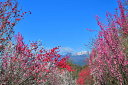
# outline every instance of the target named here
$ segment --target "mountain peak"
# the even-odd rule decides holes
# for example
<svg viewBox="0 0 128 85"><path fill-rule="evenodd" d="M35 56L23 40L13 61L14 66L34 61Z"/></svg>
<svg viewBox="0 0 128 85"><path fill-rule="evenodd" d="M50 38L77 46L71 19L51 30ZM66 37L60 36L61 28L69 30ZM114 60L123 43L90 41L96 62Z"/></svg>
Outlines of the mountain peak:
<svg viewBox="0 0 128 85"><path fill-rule="evenodd" d="M75 53L75 55L88 55L89 53L89 51L83 51Z"/></svg>

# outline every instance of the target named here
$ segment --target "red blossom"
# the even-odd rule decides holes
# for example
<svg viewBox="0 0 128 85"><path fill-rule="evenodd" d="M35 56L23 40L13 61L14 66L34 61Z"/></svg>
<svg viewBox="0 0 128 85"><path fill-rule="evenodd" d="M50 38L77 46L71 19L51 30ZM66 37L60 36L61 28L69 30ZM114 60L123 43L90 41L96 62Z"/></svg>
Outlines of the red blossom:
<svg viewBox="0 0 128 85"><path fill-rule="evenodd" d="M79 72L78 76L77 83L80 85L92 84L93 82L92 81L92 77L90 73L90 69L91 68L87 67L85 68Z"/></svg>
<svg viewBox="0 0 128 85"><path fill-rule="evenodd" d="M23 43L23 38L21 34L19 32L18 35L15 36L16 40L16 44L11 52L11 55L10 52L10 48L6 48L6 50L9 50L4 52L6 53L2 56L3 58L3 62L2 67L5 69L3 70L14 69L4 73L6 74L2 76L8 77L8 76L9 75L14 76L14 77L11 82L16 83L20 83L18 82L14 82L14 80L21 81L22 81L22 78L34 77L38 83L44 83L48 81L44 76L54 77L52 78L56 79L56 76L53 75L58 74L62 73L61 72L61 69L58 68L62 68L66 71L73 71L70 65L67 64L68 57L61 58L61 55L57 53L59 52L57 50L60 48L56 47L54 48L49 50L41 51L45 49L43 49L39 47L37 42L35 43L31 43L29 48L29 45L25 45L24 41ZM36 45L36 48L32 49L33 45L35 47ZM19 73L20 74L17 74L16 73L18 69ZM0 77L0 80L4 78L5 77ZM10 72L15 73L13 74L12 74L8 73ZM12 66L8 66L11 64L12 64ZM13 75L15 74L18 76ZM22 74L25 74L23 75L19 75ZM13 78L11 77L9 77L9 78ZM21 77L17 77L19 76L20 76ZM54 73L56 74L53 74ZM45 80L47 81L44 81ZM38 82L39 81L41 82Z"/></svg>
<svg viewBox="0 0 128 85"><path fill-rule="evenodd" d="M22 20L19 18L14 19L17 21L18 21Z"/></svg>

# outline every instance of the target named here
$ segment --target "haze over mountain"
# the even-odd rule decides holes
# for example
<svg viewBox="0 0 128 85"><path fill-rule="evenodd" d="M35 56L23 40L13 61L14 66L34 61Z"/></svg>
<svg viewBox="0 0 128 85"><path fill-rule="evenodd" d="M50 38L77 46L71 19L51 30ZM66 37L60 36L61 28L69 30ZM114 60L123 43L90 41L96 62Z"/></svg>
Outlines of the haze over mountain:
<svg viewBox="0 0 128 85"><path fill-rule="evenodd" d="M81 65L81 66L87 64L87 61L86 60L89 56L89 52L85 51L81 51L83 52L78 52L74 54L71 53L70 56L71 61L76 64Z"/></svg>
<svg viewBox="0 0 128 85"><path fill-rule="evenodd" d="M62 55L63 56L67 56L71 57L69 58L73 63L81 66L87 64L87 61L86 60L89 56L90 52L88 51L74 52L74 50L70 48L66 47L67 48L61 48L60 52Z"/></svg>

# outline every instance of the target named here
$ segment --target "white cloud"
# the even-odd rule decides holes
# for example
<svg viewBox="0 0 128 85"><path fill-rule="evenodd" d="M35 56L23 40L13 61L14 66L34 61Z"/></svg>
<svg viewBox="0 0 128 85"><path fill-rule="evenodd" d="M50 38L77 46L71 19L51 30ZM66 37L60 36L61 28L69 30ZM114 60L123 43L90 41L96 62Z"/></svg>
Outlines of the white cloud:
<svg viewBox="0 0 128 85"><path fill-rule="evenodd" d="M71 54L75 56L78 55L78 56L83 55L90 54L90 52L89 51L85 51L75 52L75 50L69 47L61 47L60 49L60 53L63 54L71 53Z"/></svg>
<svg viewBox="0 0 128 85"><path fill-rule="evenodd" d="M75 55L80 55L89 54L89 51L83 51L75 53Z"/></svg>
<svg viewBox="0 0 128 85"><path fill-rule="evenodd" d="M60 53L72 53L74 50L72 48L68 47L61 47L60 49Z"/></svg>

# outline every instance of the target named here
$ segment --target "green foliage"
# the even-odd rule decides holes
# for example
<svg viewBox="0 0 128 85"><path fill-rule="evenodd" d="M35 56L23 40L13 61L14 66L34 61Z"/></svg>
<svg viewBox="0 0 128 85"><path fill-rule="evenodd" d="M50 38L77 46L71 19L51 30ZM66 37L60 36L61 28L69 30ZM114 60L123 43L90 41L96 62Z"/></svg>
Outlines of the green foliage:
<svg viewBox="0 0 128 85"><path fill-rule="evenodd" d="M73 71L72 72L73 79L77 79L78 77L78 73L86 67L89 65L82 66L75 64L70 60L69 59L68 63L72 68L73 69L75 70Z"/></svg>

